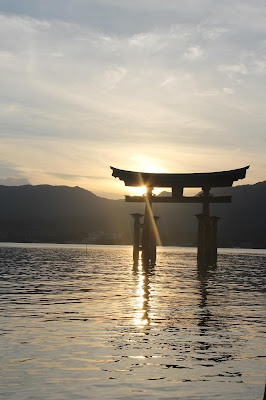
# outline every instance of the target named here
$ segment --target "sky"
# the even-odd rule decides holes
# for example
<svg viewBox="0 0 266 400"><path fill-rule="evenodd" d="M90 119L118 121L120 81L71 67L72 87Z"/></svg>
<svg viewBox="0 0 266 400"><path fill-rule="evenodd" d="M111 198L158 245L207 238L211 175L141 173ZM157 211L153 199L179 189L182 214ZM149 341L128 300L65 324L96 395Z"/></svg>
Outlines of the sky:
<svg viewBox="0 0 266 400"><path fill-rule="evenodd" d="M0 185L43 184L80 186L98 195L110 198L120 198L128 192L123 183L112 177L110 167L146 172L208 172L234 169L250 165L246 179L237 184L253 184L266 179L266 108L266 5L265 0L11 0L0 0Z"/></svg>

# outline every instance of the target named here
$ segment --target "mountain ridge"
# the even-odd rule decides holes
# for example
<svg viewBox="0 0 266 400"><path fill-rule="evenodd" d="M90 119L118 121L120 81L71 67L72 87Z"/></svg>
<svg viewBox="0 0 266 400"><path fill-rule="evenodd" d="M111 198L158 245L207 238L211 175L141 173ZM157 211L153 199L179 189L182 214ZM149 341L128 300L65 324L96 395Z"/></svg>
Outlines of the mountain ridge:
<svg viewBox="0 0 266 400"><path fill-rule="evenodd" d="M91 237L95 236L95 232L103 232L103 242L130 243L132 239L133 221L130 213L137 212L144 213L144 203L127 203L122 199L114 200L101 197L83 188L78 187L43 185L33 185L11 186L0 185L0 240L5 241L83 241ZM235 245L266 247L266 212L265 208L266 198L266 180L252 185L240 185L228 188L217 188L212 190L213 195L232 195L232 204L215 204L210 206L211 215L221 216L218 227L218 239L220 244L228 246ZM196 245L197 220L194 215L201 212L201 204L153 204L154 214L160 216L158 223L158 228L164 244L182 245L186 244Z"/></svg>

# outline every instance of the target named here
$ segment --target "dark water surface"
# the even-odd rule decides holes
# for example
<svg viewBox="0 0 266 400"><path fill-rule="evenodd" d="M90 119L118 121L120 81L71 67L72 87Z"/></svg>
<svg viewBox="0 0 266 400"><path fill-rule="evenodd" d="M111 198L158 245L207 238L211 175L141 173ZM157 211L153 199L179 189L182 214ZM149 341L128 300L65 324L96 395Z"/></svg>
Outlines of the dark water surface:
<svg viewBox="0 0 266 400"><path fill-rule="evenodd" d="M196 267L196 249L159 248L156 268L145 274L140 265L134 272L132 266L132 249L128 247L88 247L87 253L83 246L9 245L0 247L1 293L1 362L0 399L53 399L184 399L188 400L205 399L253 400L262 399L265 379L265 282L266 252L262 250L230 251L220 250L217 268L206 275L199 274Z"/></svg>

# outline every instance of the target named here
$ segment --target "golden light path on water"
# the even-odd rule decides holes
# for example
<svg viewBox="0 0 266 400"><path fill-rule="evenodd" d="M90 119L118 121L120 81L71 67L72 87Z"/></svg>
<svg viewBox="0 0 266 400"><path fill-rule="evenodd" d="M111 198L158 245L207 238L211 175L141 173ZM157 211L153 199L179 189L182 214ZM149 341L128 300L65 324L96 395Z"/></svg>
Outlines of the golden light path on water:
<svg viewBox="0 0 266 400"><path fill-rule="evenodd" d="M150 293L149 282L147 274L143 270L142 263L140 257L136 272L137 274L137 278L138 280L136 290L136 307L137 305L136 314L134 319L134 323L138 328L142 328L150 324L149 309L149 300Z"/></svg>

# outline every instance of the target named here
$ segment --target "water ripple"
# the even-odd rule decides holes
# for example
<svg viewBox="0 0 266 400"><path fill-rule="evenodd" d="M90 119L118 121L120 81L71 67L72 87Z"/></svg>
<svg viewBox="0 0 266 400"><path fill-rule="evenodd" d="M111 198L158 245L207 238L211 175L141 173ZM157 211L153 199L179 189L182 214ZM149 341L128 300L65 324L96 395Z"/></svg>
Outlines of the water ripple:
<svg viewBox="0 0 266 400"><path fill-rule="evenodd" d="M209 399L250 400L263 397L265 358L265 288L266 252L220 251L217 267L203 274L196 269L196 250L159 248L156 268L143 272L141 265L133 269L131 248L89 247L87 253L83 247L15 246L1 246L0 250L1 290L1 372L0 397L7 399L98 399Z"/></svg>

